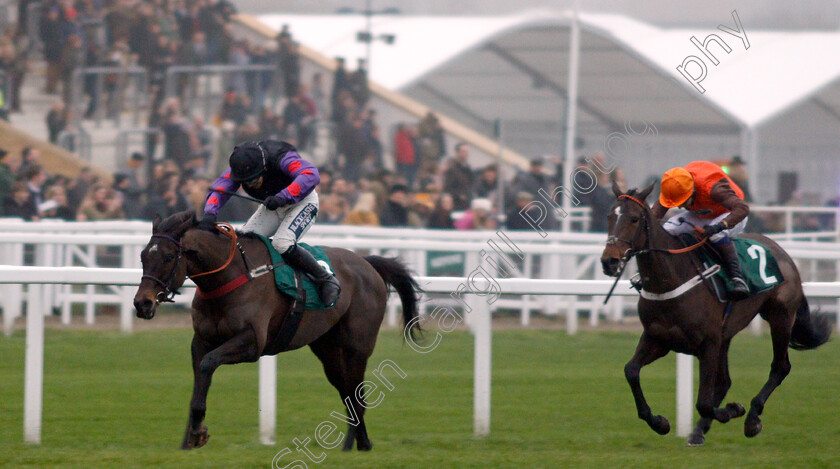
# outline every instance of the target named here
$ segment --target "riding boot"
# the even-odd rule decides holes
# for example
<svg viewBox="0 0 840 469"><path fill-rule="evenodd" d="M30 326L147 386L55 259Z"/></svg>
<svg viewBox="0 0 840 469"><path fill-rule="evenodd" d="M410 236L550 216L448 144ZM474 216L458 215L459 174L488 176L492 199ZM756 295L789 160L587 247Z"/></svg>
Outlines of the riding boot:
<svg viewBox="0 0 840 469"><path fill-rule="evenodd" d="M282 253L283 260L295 270L299 270L312 278L317 285L319 296L322 301L328 308L333 306L337 300L340 290L340 286L338 280L331 274L326 271L307 250L300 248L296 245L292 245L286 252Z"/></svg>
<svg viewBox="0 0 840 469"><path fill-rule="evenodd" d="M735 301L747 298L749 295L749 289L742 273L734 242L728 240L724 243L715 245L722 258L724 270L729 278L728 288L729 292L729 299Z"/></svg>

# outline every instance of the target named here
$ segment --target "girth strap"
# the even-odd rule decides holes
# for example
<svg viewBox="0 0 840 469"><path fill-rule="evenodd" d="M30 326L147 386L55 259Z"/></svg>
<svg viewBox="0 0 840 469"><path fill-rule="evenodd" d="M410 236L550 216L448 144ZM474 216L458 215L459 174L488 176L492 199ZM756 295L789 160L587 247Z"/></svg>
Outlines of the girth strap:
<svg viewBox="0 0 840 469"><path fill-rule="evenodd" d="M666 301L681 296L696 286L702 283L707 278L717 273L720 269L719 265L715 264L675 289L664 293L654 293L641 289L639 292L642 298L653 301Z"/></svg>

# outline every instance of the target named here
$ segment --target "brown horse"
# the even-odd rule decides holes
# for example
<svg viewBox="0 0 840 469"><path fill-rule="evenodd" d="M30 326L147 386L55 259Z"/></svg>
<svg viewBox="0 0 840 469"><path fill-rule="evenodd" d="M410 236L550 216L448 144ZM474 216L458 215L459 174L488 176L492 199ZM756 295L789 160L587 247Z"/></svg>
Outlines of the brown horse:
<svg viewBox="0 0 840 469"><path fill-rule="evenodd" d="M659 434L667 434L671 428L668 420L660 415L653 415L643 395L639 378L641 368L673 351L697 356L700 364L700 383L696 406L701 418L687 441L690 446L702 445L713 420L724 423L745 413L744 407L736 403L719 407L731 385L727 355L732 338L749 324L757 313L769 323L773 347L773 357L768 381L751 401L743 432L748 437L755 437L762 429L760 417L769 396L791 370L788 354L788 347L800 350L816 348L829 340L831 329L827 316L811 313L802 289L799 272L791 258L773 240L761 235L752 234L743 236L757 241L775 256L785 280L772 289L732 304L730 313L725 314L726 305L719 302L709 287L696 285L681 295L665 300L639 298L638 313L644 329L634 355L624 369L634 397L639 417ZM609 216L609 237L601 260L605 274L616 277L631 258L636 256L643 291L660 294L676 290L698 274L692 259L693 253L673 253L684 246L661 227L645 201L653 189L653 185L638 193L634 189L623 195L614 183L613 190L617 198Z"/></svg>
<svg viewBox="0 0 840 469"><path fill-rule="evenodd" d="M403 317L411 334L416 328L418 286L404 265L396 259L373 256L363 257L344 249L324 248L342 288L340 299L332 309L303 313L297 332L283 341L282 325L289 315L293 299L277 291L272 274L255 277L239 285L238 279L247 279L252 267L272 264L264 242L246 234L239 236L216 225L197 223L194 212L181 212L164 220L154 219L152 238L141 254L143 277L134 300L137 317L151 320L158 304L171 298L187 277L191 277L205 297L197 294L192 304L194 336L192 342L192 360L194 372L194 387L188 423L181 449L197 448L204 445L209 437L204 421L207 395L213 373L220 365L257 361L262 355L272 355L308 345L322 363L329 382L337 389L343 402L354 408L347 411L354 416L344 443L344 450L351 450L355 439L358 450L370 450L372 445L368 437L364 420L364 402L359 402L357 389L363 381L368 359L372 354L384 314L390 284L397 292L403 305Z"/></svg>

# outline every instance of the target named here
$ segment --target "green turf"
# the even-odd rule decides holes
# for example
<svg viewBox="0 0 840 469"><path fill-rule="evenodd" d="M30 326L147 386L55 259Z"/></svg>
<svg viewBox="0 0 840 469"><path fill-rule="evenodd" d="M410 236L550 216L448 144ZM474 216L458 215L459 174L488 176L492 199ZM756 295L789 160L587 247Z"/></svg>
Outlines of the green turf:
<svg viewBox="0 0 840 469"><path fill-rule="evenodd" d="M319 465L308 461L308 467L398 468L485 467L621 467L808 468L840 466L840 346L835 340L817 351L792 353L793 372L768 403L764 416L764 432L753 440L742 435L743 418L726 425L715 425L704 448L687 448L678 436L657 436L637 417L622 369L636 345L637 333L583 333L571 338L561 331L495 331L493 335L492 434L486 439L472 437L472 337L463 331L445 335L438 349L423 356L402 344L396 331L382 332L372 365L390 358L408 374L405 380L394 379L395 389L366 417L374 448L371 453L324 451L314 444L309 449L326 457ZM43 440L39 448L22 444L24 333L0 340L0 466L63 467L269 467L275 454L296 439L311 438L317 426L343 407L308 349L279 356L277 446L263 447L257 441L257 367L253 364L222 367L215 375L208 403L207 423L212 437L206 447L189 453L177 450L186 420L192 379L188 354L190 331L154 331L125 336L115 332L47 332ZM729 398L747 405L767 376L770 357L770 338L745 335L736 339L730 353L733 387ZM675 426L673 354L642 371L642 382L653 410L670 418ZM291 464L294 459L286 456L278 467Z"/></svg>

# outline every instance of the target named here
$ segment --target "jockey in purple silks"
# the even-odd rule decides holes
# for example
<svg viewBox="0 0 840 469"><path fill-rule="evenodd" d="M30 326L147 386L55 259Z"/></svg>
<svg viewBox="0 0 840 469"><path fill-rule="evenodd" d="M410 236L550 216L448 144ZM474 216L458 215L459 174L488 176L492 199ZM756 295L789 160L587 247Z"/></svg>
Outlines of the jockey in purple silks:
<svg viewBox="0 0 840 469"><path fill-rule="evenodd" d="M204 210L204 220L215 222L220 209L241 186L250 196L264 201L242 228L242 232L252 232L272 238L272 244L291 267L308 275L316 282L321 300L329 307L334 304L340 291L338 280L320 265L308 251L297 247L297 242L315 221L319 206L318 197L315 188L320 181L319 173L316 167L300 157L296 149L288 143L275 140L266 140L259 142L244 142L237 145L230 156L230 167L213 184L207 195Z"/></svg>

